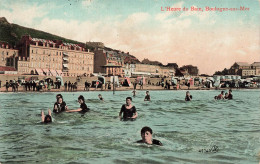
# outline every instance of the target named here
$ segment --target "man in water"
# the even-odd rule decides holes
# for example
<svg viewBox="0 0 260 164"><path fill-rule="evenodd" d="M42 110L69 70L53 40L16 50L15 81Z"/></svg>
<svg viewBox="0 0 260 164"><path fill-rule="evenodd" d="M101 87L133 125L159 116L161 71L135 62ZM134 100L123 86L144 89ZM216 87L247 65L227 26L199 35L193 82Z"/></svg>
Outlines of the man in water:
<svg viewBox="0 0 260 164"><path fill-rule="evenodd" d="M229 100L233 99L232 90L230 89L228 94L228 98Z"/></svg>
<svg viewBox="0 0 260 164"><path fill-rule="evenodd" d="M52 110L48 109L48 115L45 116L43 110L41 111L41 115L42 123L51 123L52 122L51 111Z"/></svg>
<svg viewBox="0 0 260 164"><path fill-rule="evenodd" d="M145 143L151 145L157 145L162 146L162 143L158 140L152 138L152 133L153 133L151 128L146 126L141 129L141 134L142 140L137 141L137 143Z"/></svg>
<svg viewBox="0 0 260 164"><path fill-rule="evenodd" d="M78 101L80 105L80 108L73 110L68 110L65 112L77 112L84 113L89 111L89 109L85 103L85 100L83 96L81 94L78 98Z"/></svg>
<svg viewBox="0 0 260 164"><path fill-rule="evenodd" d="M138 115L135 107L136 106L132 106L131 101L132 103L132 99L131 97L127 97L126 100L126 104L122 105L120 112L119 113L119 117L121 121L121 116L123 112L123 119L125 120L129 119L133 119L137 118Z"/></svg>
<svg viewBox="0 0 260 164"><path fill-rule="evenodd" d="M146 91L146 95L144 99L144 101L150 101L150 98L149 91Z"/></svg>
<svg viewBox="0 0 260 164"><path fill-rule="evenodd" d="M104 100L101 94L98 95L98 96L101 101L105 101Z"/></svg>
<svg viewBox="0 0 260 164"><path fill-rule="evenodd" d="M191 101L192 99L192 94L191 96L188 90L186 93L185 101Z"/></svg>

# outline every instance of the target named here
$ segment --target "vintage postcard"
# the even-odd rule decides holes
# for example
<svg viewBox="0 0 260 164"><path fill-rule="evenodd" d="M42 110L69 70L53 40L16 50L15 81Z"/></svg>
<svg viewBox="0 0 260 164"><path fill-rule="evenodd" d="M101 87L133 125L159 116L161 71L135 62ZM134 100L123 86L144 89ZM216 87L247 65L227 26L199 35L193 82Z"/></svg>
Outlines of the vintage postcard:
<svg viewBox="0 0 260 164"><path fill-rule="evenodd" d="M113 163L118 164L127 163L131 164L142 163L152 164L187 163L229 163L253 164L260 163L260 55L260 0L44 0L0 0L0 163L87 163L94 164Z"/></svg>

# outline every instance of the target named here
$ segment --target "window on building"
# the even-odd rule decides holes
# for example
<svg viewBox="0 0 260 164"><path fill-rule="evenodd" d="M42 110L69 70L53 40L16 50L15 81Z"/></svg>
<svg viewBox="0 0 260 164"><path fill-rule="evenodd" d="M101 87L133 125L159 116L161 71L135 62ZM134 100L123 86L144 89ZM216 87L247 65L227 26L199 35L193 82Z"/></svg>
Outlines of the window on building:
<svg viewBox="0 0 260 164"><path fill-rule="evenodd" d="M7 51L6 53L7 57L9 53Z"/></svg>

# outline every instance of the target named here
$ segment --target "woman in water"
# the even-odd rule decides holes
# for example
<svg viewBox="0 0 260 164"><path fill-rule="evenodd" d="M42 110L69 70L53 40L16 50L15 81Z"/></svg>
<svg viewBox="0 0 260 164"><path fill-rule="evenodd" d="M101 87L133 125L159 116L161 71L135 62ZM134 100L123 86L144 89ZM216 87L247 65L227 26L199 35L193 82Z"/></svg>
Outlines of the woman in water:
<svg viewBox="0 0 260 164"><path fill-rule="evenodd" d="M146 91L146 95L144 99L144 101L150 101L150 96L149 91Z"/></svg>
<svg viewBox="0 0 260 164"><path fill-rule="evenodd" d="M80 105L80 108L73 110L66 110L66 112L77 112L84 113L89 111L89 109L85 103L85 100L83 96L81 94L78 98L78 101Z"/></svg>
<svg viewBox="0 0 260 164"><path fill-rule="evenodd" d="M43 110L41 112L41 118L43 123L51 123L52 122L51 111L52 110L48 109L48 115L45 116Z"/></svg>
<svg viewBox="0 0 260 164"><path fill-rule="evenodd" d="M127 97L126 100L126 104L122 105L120 112L119 113L119 117L121 121L121 116L123 112L123 119L125 120L129 119L133 119L137 118L138 115L135 107L136 106L132 106L131 101L132 103L132 99L131 97Z"/></svg>
<svg viewBox="0 0 260 164"><path fill-rule="evenodd" d="M104 100L101 94L99 94L98 97L101 101L105 101Z"/></svg>
<svg viewBox="0 0 260 164"><path fill-rule="evenodd" d="M63 97L61 96L57 98L57 101L54 105L53 112L56 113L60 113L66 110L67 110L67 108L66 104L63 100Z"/></svg>
<svg viewBox="0 0 260 164"><path fill-rule="evenodd" d="M185 101L191 101L192 99L192 94L191 96L188 90L186 93Z"/></svg>

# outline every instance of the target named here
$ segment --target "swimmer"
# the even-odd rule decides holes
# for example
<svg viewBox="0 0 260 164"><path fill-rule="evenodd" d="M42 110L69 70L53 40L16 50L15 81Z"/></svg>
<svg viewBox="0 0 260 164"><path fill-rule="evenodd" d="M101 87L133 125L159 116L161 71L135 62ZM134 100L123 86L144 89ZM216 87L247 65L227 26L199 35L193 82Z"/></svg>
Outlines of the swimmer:
<svg viewBox="0 0 260 164"><path fill-rule="evenodd" d="M136 106L132 106L131 101L132 103L132 99L131 97L127 97L126 100L126 104L122 105L120 112L119 111L119 116L120 120L122 119L121 116L123 112L123 119L126 120L130 118L130 119L134 119L137 118L138 115L135 107Z"/></svg>
<svg viewBox="0 0 260 164"><path fill-rule="evenodd" d="M228 99L228 93L226 91L224 98L224 99Z"/></svg>
<svg viewBox="0 0 260 164"><path fill-rule="evenodd" d="M136 95L136 90L134 90L132 92L134 98Z"/></svg>
<svg viewBox="0 0 260 164"><path fill-rule="evenodd" d="M224 99L224 91L221 91L221 95L220 93L217 97L218 101L220 99Z"/></svg>
<svg viewBox="0 0 260 164"><path fill-rule="evenodd" d="M73 110L66 110L66 112L77 112L84 113L89 111L89 109L85 103L85 100L83 96L81 94L78 98L78 101L80 105L80 108Z"/></svg>
<svg viewBox="0 0 260 164"><path fill-rule="evenodd" d="M52 122L51 111L52 110L48 109L48 115L45 116L43 110L41 111L41 115L42 123L51 123Z"/></svg>
<svg viewBox="0 0 260 164"><path fill-rule="evenodd" d="M53 110L54 113L60 113L66 110L67 110L67 108L66 104L63 100L62 95L60 98L60 95L57 99L57 102L55 102Z"/></svg>
<svg viewBox="0 0 260 164"><path fill-rule="evenodd" d="M146 91L146 95L144 99L144 101L150 101L150 98L149 91Z"/></svg>
<svg viewBox="0 0 260 164"><path fill-rule="evenodd" d="M191 96L188 90L186 93L185 101L191 101L192 99L192 94Z"/></svg>
<svg viewBox="0 0 260 164"><path fill-rule="evenodd" d="M101 101L105 101L104 100L101 94L98 95L98 96Z"/></svg>
<svg viewBox="0 0 260 164"><path fill-rule="evenodd" d="M151 145L157 145L162 146L162 143L158 140L152 138L152 133L153 133L151 128L146 126L141 129L141 134L142 140L137 141L137 143L145 143Z"/></svg>
<svg viewBox="0 0 260 164"><path fill-rule="evenodd" d="M232 90L230 89L228 94L228 98L229 100L233 99Z"/></svg>

